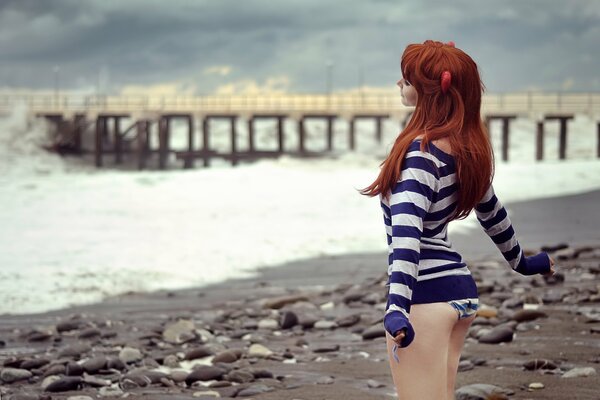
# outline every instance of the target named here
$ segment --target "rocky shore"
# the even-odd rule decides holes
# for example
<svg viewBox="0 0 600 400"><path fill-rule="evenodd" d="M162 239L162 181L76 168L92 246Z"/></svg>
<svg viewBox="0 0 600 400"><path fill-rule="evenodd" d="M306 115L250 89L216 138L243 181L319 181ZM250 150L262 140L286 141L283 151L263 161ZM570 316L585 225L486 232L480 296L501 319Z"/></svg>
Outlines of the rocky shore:
<svg viewBox="0 0 600 400"><path fill-rule="evenodd" d="M0 398L13 400L56 399L85 400L103 398L154 399L200 399L229 398L298 400L325 399L363 400L396 398L389 370L382 319L385 305L386 260L384 254L358 254L325 257L262 270L257 278L233 280L203 288L149 293L129 293L94 304L33 315L0 315ZM585 245L575 234L568 245L549 241L551 245L532 249L549 251L558 263L554 277L524 277L510 270L506 263L496 257L465 258L477 282L482 305L467 337L459 368L456 396L457 400L488 399L600 399L600 240L592 244L587 234ZM575 224L561 231L565 235L587 230ZM519 206L513 214L513 221L520 221ZM596 222L589 218L582 227Z"/></svg>

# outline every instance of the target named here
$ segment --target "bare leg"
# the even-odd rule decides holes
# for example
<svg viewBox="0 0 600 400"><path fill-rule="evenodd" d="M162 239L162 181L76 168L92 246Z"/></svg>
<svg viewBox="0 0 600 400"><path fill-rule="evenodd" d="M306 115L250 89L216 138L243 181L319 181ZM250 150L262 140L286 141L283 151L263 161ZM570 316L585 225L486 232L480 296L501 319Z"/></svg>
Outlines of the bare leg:
<svg viewBox="0 0 600 400"><path fill-rule="evenodd" d="M451 333L448 351L448 355L447 386L447 400L454 400L454 396L456 376L461 353L468 330L475 317L475 315L458 320Z"/></svg>
<svg viewBox="0 0 600 400"><path fill-rule="evenodd" d="M399 362L397 362L392 355L393 340L388 333L386 338L388 353L393 380L400 400L442 400L447 396L448 359L451 333L457 321L457 312L453 307L444 302L423 304L415 304L411 306L410 320L415 330L415 339L408 347L396 349Z"/></svg>

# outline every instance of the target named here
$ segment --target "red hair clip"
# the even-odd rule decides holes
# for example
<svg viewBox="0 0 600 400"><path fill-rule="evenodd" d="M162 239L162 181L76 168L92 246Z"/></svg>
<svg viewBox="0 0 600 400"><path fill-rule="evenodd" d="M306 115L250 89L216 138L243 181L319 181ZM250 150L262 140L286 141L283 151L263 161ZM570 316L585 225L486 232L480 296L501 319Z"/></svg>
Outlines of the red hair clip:
<svg viewBox="0 0 600 400"><path fill-rule="evenodd" d="M445 44L451 47L455 47L455 43L454 41L450 41Z"/></svg>
<svg viewBox="0 0 600 400"><path fill-rule="evenodd" d="M449 71L443 71L441 75L441 88L443 93L445 94L449 88L451 84L451 75Z"/></svg>

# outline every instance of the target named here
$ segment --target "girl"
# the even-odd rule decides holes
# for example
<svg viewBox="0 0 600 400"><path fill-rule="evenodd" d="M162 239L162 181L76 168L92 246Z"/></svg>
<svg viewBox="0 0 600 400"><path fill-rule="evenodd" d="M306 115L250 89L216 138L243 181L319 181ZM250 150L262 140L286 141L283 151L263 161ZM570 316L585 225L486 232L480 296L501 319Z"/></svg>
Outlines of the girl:
<svg viewBox="0 0 600 400"><path fill-rule="evenodd" d="M469 327L475 317L479 302L477 288L467 266L448 240L447 227L451 220L465 218L474 208L480 224L497 246L512 269L525 275L554 273L553 261L545 252L526 258L517 240L506 211L496 196L491 183L493 174L493 151L480 117L481 96L484 88L475 62L451 42L446 43L428 40L421 44L410 44L404 51L401 61L402 79L398 82L404 106L416 106L408 124L397 138L375 181L360 193L371 196L379 195L389 245L388 298L384 321L393 380L400 400L454 400L454 386L461 350Z"/></svg>

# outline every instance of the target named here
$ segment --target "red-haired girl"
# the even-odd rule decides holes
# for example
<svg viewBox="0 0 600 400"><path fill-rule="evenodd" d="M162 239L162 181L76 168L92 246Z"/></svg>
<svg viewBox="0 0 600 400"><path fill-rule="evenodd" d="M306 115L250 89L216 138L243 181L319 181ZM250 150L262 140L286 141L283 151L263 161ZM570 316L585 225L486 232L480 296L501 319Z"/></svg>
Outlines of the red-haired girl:
<svg viewBox="0 0 600 400"><path fill-rule="evenodd" d="M397 138L375 181L360 193L371 196L379 195L389 245L388 298L384 321L393 380L400 400L450 400L454 398L454 386L460 355L468 329L474 318L479 304L477 288L469 270L459 254L453 250L447 236L448 222L466 217L474 208L481 225L497 246L512 269L525 275L554 273L553 261L545 252L527 258L520 247L505 209L494 193L492 185L493 155L491 145L480 115L481 97L484 88L476 64L469 55L449 43L428 40L421 44L408 45L401 58L402 79L398 81L404 106L416 106L410 121Z"/></svg>

